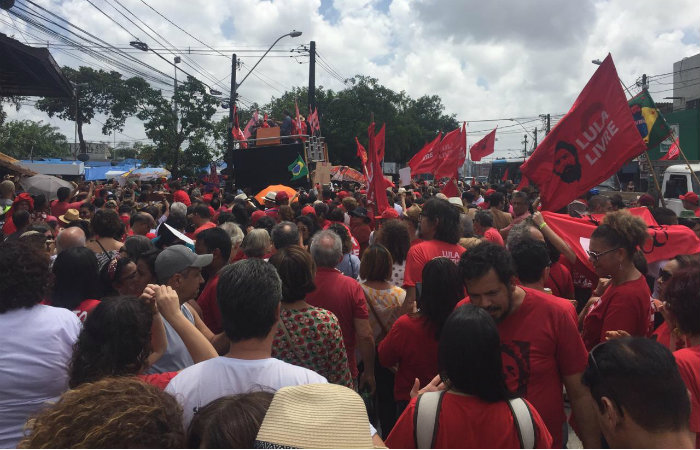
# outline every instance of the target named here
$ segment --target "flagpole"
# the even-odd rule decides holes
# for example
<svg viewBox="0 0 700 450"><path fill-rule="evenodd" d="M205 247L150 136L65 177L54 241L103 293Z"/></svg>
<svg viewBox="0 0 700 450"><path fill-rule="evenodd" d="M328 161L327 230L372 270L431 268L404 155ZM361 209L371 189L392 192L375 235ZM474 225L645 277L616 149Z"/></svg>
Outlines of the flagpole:
<svg viewBox="0 0 700 450"><path fill-rule="evenodd" d="M700 180L697 175L693 170L687 158L681 148L679 139L675 134L674 128L669 127L671 132L671 137L677 144L679 151L685 162L690 172L692 177L694 177L695 181L700 185ZM659 115L663 116L659 110Z"/></svg>

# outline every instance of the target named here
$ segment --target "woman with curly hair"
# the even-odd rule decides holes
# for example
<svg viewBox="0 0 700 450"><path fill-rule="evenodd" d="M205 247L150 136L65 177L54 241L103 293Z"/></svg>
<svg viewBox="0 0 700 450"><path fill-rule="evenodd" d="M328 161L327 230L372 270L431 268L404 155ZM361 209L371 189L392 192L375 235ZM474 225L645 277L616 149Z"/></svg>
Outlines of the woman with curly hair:
<svg viewBox="0 0 700 450"><path fill-rule="evenodd" d="M616 211L606 215L601 225L596 228L591 236L588 253L590 261L599 277L610 279L604 293L598 299L591 299L593 303L583 321L583 337L584 343L589 351L598 344L606 340L606 333L612 331L623 331L633 336L649 336L652 326L651 294L644 275L635 267L633 259L636 252L648 240L647 225L641 218L632 215L628 212Z"/></svg>
<svg viewBox="0 0 700 450"><path fill-rule="evenodd" d="M94 252L84 247L73 247L59 253L52 267L52 271L54 275L53 291L51 297L51 305L68 309L74 312L83 323L86 317L99 303L101 296L101 287L99 283L98 263Z"/></svg>
<svg viewBox="0 0 700 450"><path fill-rule="evenodd" d="M183 448L185 444L185 434L182 418L182 409L173 396L135 379L118 377L105 379L92 383L87 383L64 394L57 403L45 409L27 423L28 435L20 443L20 448Z"/></svg>
<svg viewBox="0 0 700 450"><path fill-rule="evenodd" d="M388 220L382 226L378 233L377 239L377 243L382 245L390 252L393 262L391 274L391 283L399 287L403 286L406 258L409 249L411 245L411 240L408 227L404 221L396 220Z"/></svg>
<svg viewBox="0 0 700 450"><path fill-rule="evenodd" d="M185 318L180 309L177 295L169 286L151 286L146 289L143 298L125 296L106 299L99 304L88 317L77 341L70 367L69 386L74 388L84 383L91 382L110 376L139 376L142 380L164 389L177 372L168 372L159 374L143 375L145 371L163 355L167 346L167 340L162 318L170 323L183 340L195 363L217 356L215 350L202 334Z"/></svg>
<svg viewBox="0 0 700 450"><path fill-rule="evenodd" d="M91 221L92 236L86 244L86 247L93 251L97 256L99 269L102 269L119 251L123 245L121 239L124 234L125 228L116 211L108 209L99 209L95 213Z"/></svg>
<svg viewBox="0 0 700 450"><path fill-rule="evenodd" d="M40 304L47 294L51 279L48 254L37 250L27 243L20 240L0 243L0 325L2 335L0 357L0 448L14 448L23 435L22 428L28 417L38 411L46 401L53 401L67 389L67 369L72 353L73 346L80 331L80 321L71 310Z"/></svg>

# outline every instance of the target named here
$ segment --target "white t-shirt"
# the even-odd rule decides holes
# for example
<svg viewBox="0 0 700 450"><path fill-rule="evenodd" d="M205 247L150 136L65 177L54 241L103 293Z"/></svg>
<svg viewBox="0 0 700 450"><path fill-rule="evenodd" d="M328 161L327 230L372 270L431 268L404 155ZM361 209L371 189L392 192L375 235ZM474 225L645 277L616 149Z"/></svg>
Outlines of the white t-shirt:
<svg viewBox="0 0 700 450"><path fill-rule="evenodd" d="M0 339L0 448L15 448L23 436L23 428L27 419L41 408L46 401L55 401L68 387L68 365L72 356L73 348L81 329L81 323L76 314L67 309L35 304L32 308L21 308L0 314L0 331L3 335Z"/></svg>
<svg viewBox="0 0 700 450"><path fill-rule="evenodd" d="M188 426L196 410L219 398L226 396L251 392L260 390L274 392L283 387L316 383L327 383L326 378L310 370L290 364L274 358L270 358L258 360L245 360L226 357L219 357L198 363L184 370L170 381L165 391L174 395L183 408L185 426Z"/></svg>

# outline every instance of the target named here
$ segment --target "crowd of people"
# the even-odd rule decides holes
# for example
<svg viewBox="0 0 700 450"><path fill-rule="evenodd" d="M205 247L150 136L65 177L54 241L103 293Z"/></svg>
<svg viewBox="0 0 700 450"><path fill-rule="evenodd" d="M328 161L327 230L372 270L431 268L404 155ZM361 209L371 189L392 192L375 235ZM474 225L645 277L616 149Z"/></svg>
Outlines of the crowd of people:
<svg viewBox="0 0 700 450"><path fill-rule="evenodd" d="M376 214L363 188L349 184L267 193L262 204L246 190L228 192L205 182L87 183L57 190L55 200L20 192L11 179L0 183L3 226L0 254L0 448L72 447L255 448L565 448L572 431L586 448L617 447L700 448L700 245L666 260L647 263L641 249L648 237L647 224L622 202L596 192L575 201L564 212L576 217L602 213L587 248L588 260L583 262L540 212L536 192L528 187L518 191L512 183L461 185L461 197L447 197L429 182L386 191L389 209ZM700 219L649 205L649 212L660 225L684 224L700 236ZM689 192L687 209L699 202Z"/></svg>

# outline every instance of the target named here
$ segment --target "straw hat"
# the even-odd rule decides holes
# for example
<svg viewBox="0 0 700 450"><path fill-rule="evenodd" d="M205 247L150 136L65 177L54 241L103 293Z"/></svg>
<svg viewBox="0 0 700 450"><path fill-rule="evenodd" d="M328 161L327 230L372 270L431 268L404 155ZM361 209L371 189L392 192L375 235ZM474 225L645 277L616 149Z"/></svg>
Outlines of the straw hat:
<svg viewBox="0 0 700 450"><path fill-rule="evenodd" d="M370 427L364 402L356 392L346 387L333 384L310 384L280 388L275 394L256 438L255 448L373 448L370 432Z"/></svg>
<svg viewBox="0 0 700 450"><path fill-rule="evenodd" d="M64 215L59 216L59 220L67 224L73 221L80 220L81 220L79 213L79 211L75 209L68 209Z"/></svg>

